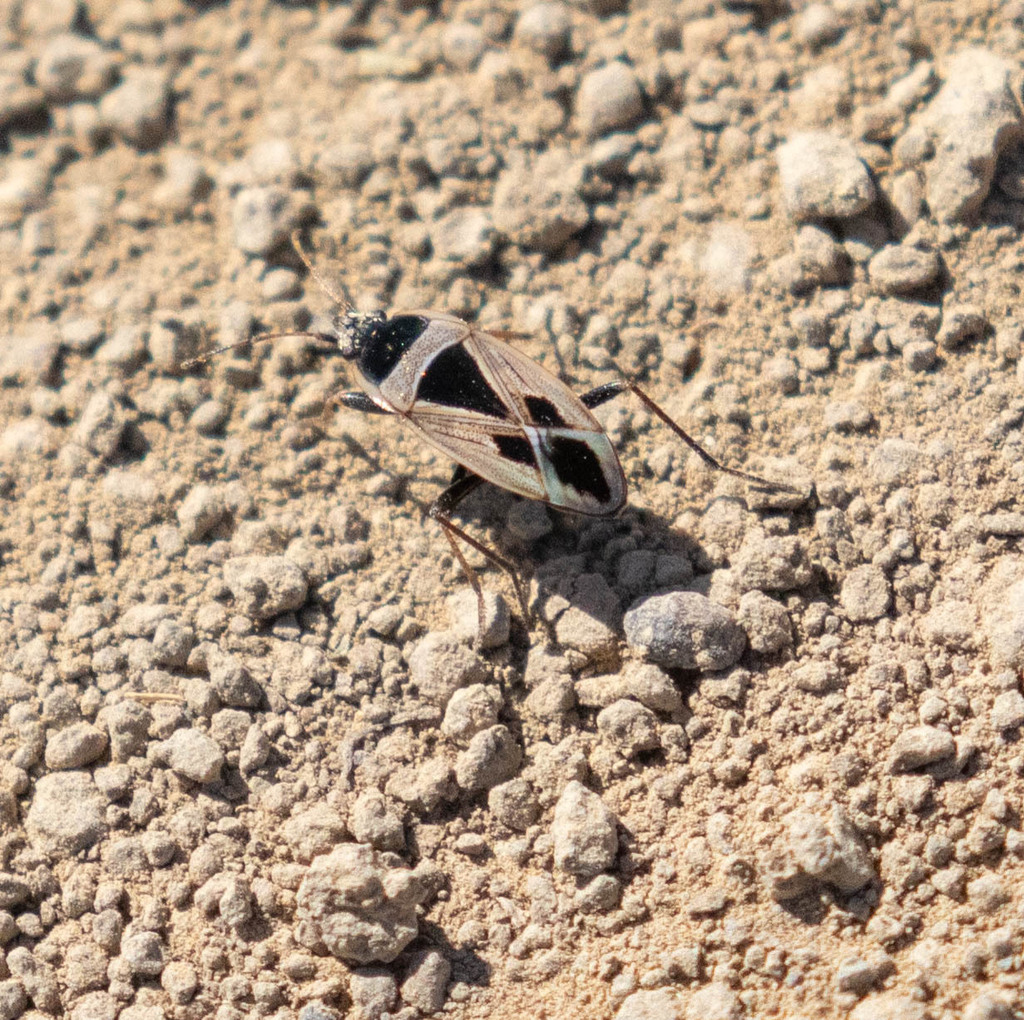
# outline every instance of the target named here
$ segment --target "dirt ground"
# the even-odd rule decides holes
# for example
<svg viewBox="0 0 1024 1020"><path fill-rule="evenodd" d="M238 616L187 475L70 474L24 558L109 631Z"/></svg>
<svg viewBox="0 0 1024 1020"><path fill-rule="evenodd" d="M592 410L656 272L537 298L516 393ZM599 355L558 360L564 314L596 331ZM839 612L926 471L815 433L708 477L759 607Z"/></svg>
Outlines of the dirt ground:
<svg viewBox="0 0 1024 1020"><path fill-rule="evenodd" d="M1022 1015L1024 626L1020 281L1024 260L1024 135L1020 110L1024 4L851 0L804 4L638 0L356 0L352 3L6 0L0 35L0 1015L92 1018L575 1017L669 1020L769 1017L999 1020ZM475 650L476 601L441 531L424 510L449 481L453 464L404 423L338 406L337 393L358 388L352 368L311 337L289 336L188 363L194 356L269 331L330 331L335 306L288 241L298 228L326 287L364 309L438 308L497 331L580 392L626 373L723 464L782 483L765 489L706 467L641 403L625 395L595 411L619 452L631 496L616 518L568 516L485 485L462 504L456 522L511 560L531 586L528 626L504 574L470 549L489 599L488 648Z"/></svg>

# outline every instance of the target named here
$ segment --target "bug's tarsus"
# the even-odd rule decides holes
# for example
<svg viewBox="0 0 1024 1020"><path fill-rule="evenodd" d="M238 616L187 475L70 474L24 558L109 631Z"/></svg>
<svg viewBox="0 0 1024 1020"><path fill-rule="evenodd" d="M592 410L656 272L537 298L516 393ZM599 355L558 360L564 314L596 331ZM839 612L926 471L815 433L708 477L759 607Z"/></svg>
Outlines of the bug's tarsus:
<svg viewBox="0 0 1024 1020"><path fill-rule="evenodd" d="M294 337L314 339L328 344L332 344L332 338L324 333L305 331L290 330L278 332L266 333L228 345L216 348L183 362L181 366L182 370L187 371L206 363L217 355L235 350L239 348L272 340Z"/></svg>
<svg viewBox="0 0 1024 1020"><path fill-rule="evenodd" d="M506 572L511 579L524 620L529 627L530 614L527 599L523 590L521 580L512 563L452 522L451 515L460 502L483 483L484 479L458 466L449 485L433 502L428 511L429 516L439 524L476 596L478 615L477 644L482 640L486 625L486 611L482 587L476 573L459 547L456 538L460 539Z"/></svg>
<svg viewBox="0 0 1024 1020"><path fill-rule="evenodd" d="M601 385L579 397L581 402L590 409L597 407L627 391L632 393L708 465L717 470L760 487L800 494L797 490L783 483L775 482L747 472L724 465L687 433L651 398L636 384L626 379Z"/></svg>
<svg viewBox="0 0 1024 1020"><path fill-rule="evenodd" d="M291 242L296 251L307 270L322 290L339 306L341 315L353 309L353 305L349 299L319 272L302 242L299 231L295 230L291 235Z"/></svg>

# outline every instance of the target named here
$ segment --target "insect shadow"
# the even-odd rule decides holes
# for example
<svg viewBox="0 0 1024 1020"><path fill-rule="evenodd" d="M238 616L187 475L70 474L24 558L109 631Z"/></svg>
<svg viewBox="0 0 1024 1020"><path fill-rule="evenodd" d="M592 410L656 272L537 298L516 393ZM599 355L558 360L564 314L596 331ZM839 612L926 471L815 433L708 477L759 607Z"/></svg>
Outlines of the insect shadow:
<svg viewBox="0 0 1024 1020"><path fill-rule="evenodd" d="M336 394L337 404L365 413L399 417L428 444L457 463L450 483L428 507L428 515L438 523L476 596L478 612L477 644L485 631L486 612L482 586L459 543L472 548L509 575L526 625L532 617L521 577L513 562L451 520L456 507L485 482L560 510L595 518L613 518L626 506L627 485L620 461L607 433L592 411L620 395L631 394L711 468L765 489L797 491L721 463L688 434L632 380L622 377L579 394L509 342L521 335L479 328L449 313L427 310L363 313L318 272L296 233L291 241L310 274L339 307L331 331L268 333L246 342L266 341L283 336L304 336L319 341L322 352L339 356L350 364L361 390ZM197 364L238 344L211 352L189 363Z"/></svg>

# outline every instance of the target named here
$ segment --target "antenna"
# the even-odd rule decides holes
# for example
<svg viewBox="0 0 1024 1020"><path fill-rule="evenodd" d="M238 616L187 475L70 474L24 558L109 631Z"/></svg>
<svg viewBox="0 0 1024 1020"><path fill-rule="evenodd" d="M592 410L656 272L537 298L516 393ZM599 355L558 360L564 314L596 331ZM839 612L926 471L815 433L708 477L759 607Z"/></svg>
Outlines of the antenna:
<svg viewBox="0 0 1024 1020"><path fill-rule="evenodd" d="M181 368L188 371L207 362L216 355L235 350L241 347L267 341L289 337L302 337L319 340L328 343L332 343L332 337L327 334L308 331L289 330L287 331L261 334L232 344L211 350L182 363Z"/></svg>
<svg viewBox="0 0 1024 1020"><path fill-rule="evenodd" d="M291 233L291 242L307 270L322 290L326 294L340 307L342 314L353 310L352 302L329 282L318 270L313 263L309 254L303 246L298 229Z"/></svg>

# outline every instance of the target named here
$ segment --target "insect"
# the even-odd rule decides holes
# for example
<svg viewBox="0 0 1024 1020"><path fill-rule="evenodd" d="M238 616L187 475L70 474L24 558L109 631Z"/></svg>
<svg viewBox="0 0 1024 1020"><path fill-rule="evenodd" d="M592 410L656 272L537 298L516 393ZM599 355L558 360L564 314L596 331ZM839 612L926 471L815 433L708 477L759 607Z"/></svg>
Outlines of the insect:
<svg viewBox="0 0 1024 1020"><path fill-rule="evenodd" d="M430 445L457 463L450 485L431 503L428 515L440 525L477 598L479 639L485 628L485 603L479 579L460 548L461 540L510 575L525 620L531 618L522 584L513 564L453 522L451 516L461 501L485 481L559 509L596 517L614 516L626 504L626 478L611 440L591 411L627 391L633 394L706 463L717 470L766 488L789 488L723 465L691 437L635 383L622 378L579 394L508 342L518 334L483 330L451 314L427 310L361 313L320 275L296 234L291 241L315 281L339 306L331 333L295 332L261 335L256 341L283 336L308 336L329 344L329 349L353 365L361 391L340 393L336 399L343 406L366 413L401 417ZM206 361L217 350L194 361Z"/></svg>

